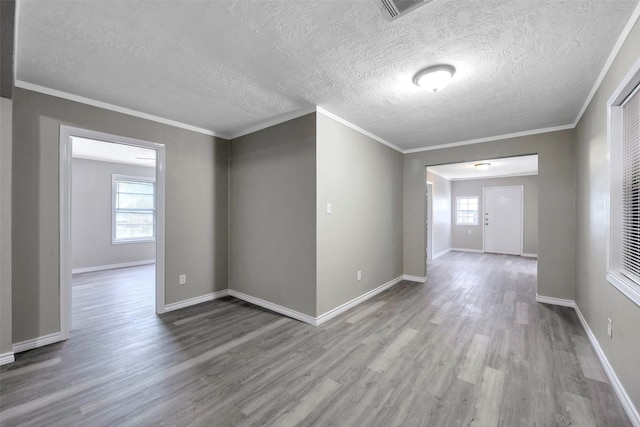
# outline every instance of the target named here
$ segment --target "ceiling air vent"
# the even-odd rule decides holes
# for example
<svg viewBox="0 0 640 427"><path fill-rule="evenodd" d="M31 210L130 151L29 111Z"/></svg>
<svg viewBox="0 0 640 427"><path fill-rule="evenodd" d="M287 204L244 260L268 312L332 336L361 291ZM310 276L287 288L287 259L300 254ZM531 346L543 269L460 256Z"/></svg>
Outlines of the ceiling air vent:
<svg viewBox="0 0 640 427"><path fill-rule="evenodd" d="M420 7L429 3L434 0L375 0L383 14L383 15L388 21L394 20Z"/></svg>
<svg viewBox="0 0 640 427"><path fill-rule="evenodd" d="M433 1L434 0L376 0L377 3L385 18L390 21L398 18L412 11Z"/></svg>

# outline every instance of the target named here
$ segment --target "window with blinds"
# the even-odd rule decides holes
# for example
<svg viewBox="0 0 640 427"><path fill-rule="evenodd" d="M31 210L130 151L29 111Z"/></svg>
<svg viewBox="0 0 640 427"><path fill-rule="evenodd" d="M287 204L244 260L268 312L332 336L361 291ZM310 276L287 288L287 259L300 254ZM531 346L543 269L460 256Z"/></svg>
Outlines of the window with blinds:
<svg viewBox="0 0 640 427"><path fill-rule="evenodd" d="M478 197L456 197L456 225L478 225L479 209Z"/></svg>
<svg viewBox="0 0 640 427"><path fill-rule="evenodd" d="M609 197L609 220L607 262L607 281L640 307L640 62L637 68L622 81L612 95L608 103L607 135L610 164L609 169L610 192Z"/></svg>
<svg viewBox="0 0 640 427"><path fill-rule="evenodd" d="M113 217L112 229L113 243L144 242L149 242L155 240L155 181L147 178L136 178L117 175L113 175Z"/></svg>
<svg viewBox="0 0 640 427"><path fill-rule="evenodd" d="M622 216L621 226L622 260L621 272L635 282L640 284L640 95L639 85L621 106L622 110Z"/></svg>

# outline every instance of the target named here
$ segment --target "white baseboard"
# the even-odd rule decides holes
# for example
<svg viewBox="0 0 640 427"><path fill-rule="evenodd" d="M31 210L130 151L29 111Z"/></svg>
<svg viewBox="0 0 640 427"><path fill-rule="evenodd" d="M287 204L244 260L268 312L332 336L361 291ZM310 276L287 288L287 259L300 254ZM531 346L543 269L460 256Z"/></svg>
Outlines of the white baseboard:
<svg viewBox="0 0 640 427"><path fill-rule="evenodd" d="M403 280L405 276L404 275L396 278L358 297L335 308L315 318L315 325L319 325L339 315L376 295L392 287Z"/></svg>
<svg viewBox="0 0 640 427"><path fill-rule="evenodd" d="M7 352L9 353L0 354L0 366L11 363L13 363L15 360L14 352Z"/></svg>
<svg viewBox="0 0 640 427"><path fill-rule="evenodd" d="M576 304L575 309L579 319L600 361L615 392L630 420L634 427L640 427L640 414L622 385L595 336L578 307Z"/></svg>
<svg viewBox="0 0 640 427"><path fill-rule="evenodd" d="M229 290L228 293L231 296L250 303L267 309L286 316L315 326L317 324L315 317L301 313L268 301L258 298L233 290Z"/></svg>
<svg viewBox="0 0 640 427"><path fill-rule="evenodd" d="M168 304L164 306L164 313L184 308L205 302L224 297L229 295L229 290L224 290L215 292L192 298L174 303Z"/></svg>
<svg viewBox="0 0 640 427"><path fill-rule="evenodd" d="M72 274L76 274L101 271L122 268L131 267L143 265L154 264L156 259L152 259L150 260L145 260L129 262L105 265L86 267L72 269Z"/></svg>
<svg viewBox="0 0 640 427"><path fill-rule="evenodd" d="M542 296L536 293L536 301L542 303L561 306L575 308L576 304L574 300L562 299L552 297Z"/></svg>
<svg viewBox="0 0 640 427"><path fill-rule="evenodd" d="M56 332L48 335L28 340L13 344L13 353L18 353L33 349L62 341L62 337L60 332Z"/></svg>
<svg viewBox="0 0 640 427"><path fill-rule="evenodd" d="M538 258L538 255L533 253L522 253L521 256L523 257Z"/></svg>
<svg viewBox="0 0 640 427"><path fill-rule="evenodd" d="M468 252L475 253L483 253L485 252L481 249L460 248L451 248L450 251Z"/></svg>
<svg viewBox="0 0 640 427"><path fill-rule="evenodd" d="M404 280L421 283L425 283L427 279L427 276L422 277L422 276L403 275L402 278L402 280Z"/></svg>

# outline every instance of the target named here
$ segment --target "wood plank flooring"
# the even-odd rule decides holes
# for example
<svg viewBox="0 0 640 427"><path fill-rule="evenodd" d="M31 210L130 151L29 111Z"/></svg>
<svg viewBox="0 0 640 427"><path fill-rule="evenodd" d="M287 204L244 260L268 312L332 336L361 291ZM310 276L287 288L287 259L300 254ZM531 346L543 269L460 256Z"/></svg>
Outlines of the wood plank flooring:
<svg viewBox="0 0 640 427"><path fill-rule="evenodd" d="M73 293L73 327L69 341L17 354L15 363L0 368L0 425L69 426L254 426L618 426L630 425L573 310L535 303L536 260L510 256L453 252L431 262L426 285L405 281L317 328L228 297L163 315L154 315L153 265L74 276Z"/></svg>

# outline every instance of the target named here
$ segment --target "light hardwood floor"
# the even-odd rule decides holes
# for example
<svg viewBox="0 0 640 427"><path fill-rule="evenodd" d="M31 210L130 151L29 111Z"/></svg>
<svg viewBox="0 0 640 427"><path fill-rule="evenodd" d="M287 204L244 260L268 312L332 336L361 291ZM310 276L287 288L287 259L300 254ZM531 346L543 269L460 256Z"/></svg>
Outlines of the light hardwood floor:
<svg viewBox="0 0 640 427"><path fill-rule="evenodd" d="M228 297L160 316L153 315L153 266L148 266L75 276L73 290L73 330L69 341L18 354L15 363L0 368L0 421L2 425L126 426L149 425L211 426L250 425L297 426L630 426L573 310L535 303L536 260L508 256L452 252L430 263L428 283L403 282L317 328Z"/></svg>

